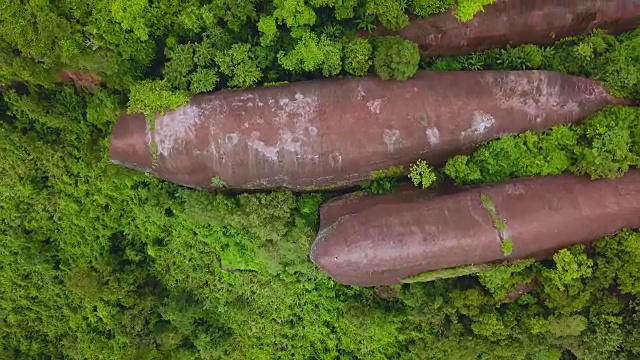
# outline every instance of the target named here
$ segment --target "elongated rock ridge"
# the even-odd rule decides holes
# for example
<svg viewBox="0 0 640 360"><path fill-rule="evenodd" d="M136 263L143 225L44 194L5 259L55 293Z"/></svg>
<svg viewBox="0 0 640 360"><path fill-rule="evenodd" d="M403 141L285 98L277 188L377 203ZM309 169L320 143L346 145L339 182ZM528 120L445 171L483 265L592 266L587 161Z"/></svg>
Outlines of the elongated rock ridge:
<svg viewBox="0 0 640 360"><path fill-rule="evenodd" d="M378 197L341 198L323 205L321 211L321 228L310 253L311 260L338 282L351 285L370 286L400 283L406 278L433 270L531 257L546 258L556 250L579 243L586 243L617 232L622 228L640 228L640 170L632 170L620 179L591 181L588 177L579 177L571 175L521 179L499 184L466 188L443 194L414 190ZM506 239L512 243L513 251L507 255L501 245Z"/></svg>
<svg viewBox="0 0 640 360"><path fill-rule="evenodd" d="M625 103L609 95L603 86L592 80L545 71L487 72L421 72L406 82L384 81L376 77L330 79L243 90L225 90L193 97L189 104L156 117L151 127L142 114L123 115L114 125L109 153L112 161L188 187L204 188L225 186L230 189L267 189L283 187L299 191L351 186L369 178L371 171L410 163L422 158L434 165L441 164L452 155L470 152L481 142L506 134L543 130L558 124L575 123L611 104Z"/></svg>
<svg viewBox="0 0 640 360"><path fill-rule="evenodd" d="M524 44L550 44L562 38L570 36L584 35L597 28L612 34L632 30L640 25L640 0L498 0L493 4L486 6L484 11L477 13L474 18L466 22L461 22L450 12L423 18L411 18L409 25L395 33L390 32L381 27L373 34L382 35L397 34L418 44L424 55L437 56L458 55L510 45L514 46Z"/></svg>

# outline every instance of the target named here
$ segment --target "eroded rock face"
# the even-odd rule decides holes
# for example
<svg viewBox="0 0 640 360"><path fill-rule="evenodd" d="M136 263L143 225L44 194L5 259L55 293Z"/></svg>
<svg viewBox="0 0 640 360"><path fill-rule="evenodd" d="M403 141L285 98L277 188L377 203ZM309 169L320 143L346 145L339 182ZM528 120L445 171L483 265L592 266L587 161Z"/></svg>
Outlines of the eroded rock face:
<svg viewBox="0 0 640 360"><path fill-rule="evenodd" d="M433 165L440 164L453 155L472 151L478 143L506 134L542 130L557 124L577 122L610 104L622 102L610 96L602 86L591 80L544 71L512 72L421 72L406 82L383 81L376 77L348 78L302 82L240 91L228 90L193 97L189 104L156 117L154 130L148 126L142 114L124 115L115 125L111 139L110 156L114 162L153 174L169 181L191 187L203 188L222 183L230 189L263 189L283 187L301 191L354 185L368 178L373 170L410 163L423 158Z"/></svg>
<svg viewBox="0 0 640 360"><path fill-rule="evenodd" d="M564 37L587 34L595 28L599 28L613 34L631 30L640 26L640 1L636 0L498 0L493 4L485 7L485 11L477 14L471 21L459 22L451 12L423 18L412 18L408 26L395 33L418 44L423 54L431 56L459 55L508 45L535 44L550 44ZM379 35L392 34L382 29L376 32Z"/></svg>
<svg viewBox="0 0 640 360"><path fill-rule="evenodd" d="M452 193L434 196L421 194L420 190L409 190L396 195L347 199L343 198L323 205L320 231L311 251L311 259L323 270L340 283L352 285L371 286L399 283L405 278L431 270L530 257L545 257L559 249L578 243L587 243L626 228L640 228L640 170L632 170L621 179L592 181L587 177L578 177L571 175L522 179L500 184L460 189ZM508 238L513 244L513 253L505 255L500 244ZM366 206L357 206L354 202L360 201Z"/></svg>

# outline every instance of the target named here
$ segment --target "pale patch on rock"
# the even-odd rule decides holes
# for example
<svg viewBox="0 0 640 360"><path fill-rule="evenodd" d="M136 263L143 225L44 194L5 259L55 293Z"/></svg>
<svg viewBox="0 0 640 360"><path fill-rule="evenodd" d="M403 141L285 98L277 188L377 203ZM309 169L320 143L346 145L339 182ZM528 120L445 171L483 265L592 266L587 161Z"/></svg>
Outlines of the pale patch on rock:
<svg viewBox="0 0 640 360"><path fill-rule="evenodd" d="M483 112L478 110L473 113L472 123L470 128L462 132L461 136L462 138L471 137L477 137L487 132L491 129L495 122L495 118L489 114Z"/></svg>
<svg viewBox="0 0 640 360"><path fill-rule="evenodd" d="M369 101L366 105L371 113L379 114L381 109L382 101L382 99L377 99Z"/></svg>
<svg viewBox="0 0 640 360"><path fill-rule="evenodd" d="M383 141L387 144L388 152L390 153L394 152L396 145L397 142L401 141L400 134L399 130L395 129L385 129L383 135Z"/></svg>
<svg viewBox="0 0 640 360"><path fill-rule="evenodd" d="M308 126L308 131L311 136L315 136L316 135L318 131L316 127L310 126L309 128Z"/></svg>
<svg viewBox="0 0 640 360"><path fill-rule="evenodd" d="M520 195L525 193L524 188L523 190L522 186L515 184L508 184L505 189L507 194L512 195Z"/></svg>
<svg viewBox="0 0 640 360"><path fill-rule="evenodd" d="M190 105L185 105L163 115L156 117L155 122L155 132L154 137L158 152L165 156L169 155L174 149L178 149L188 142L190 138L194 137L196 127L200 124L201 118L201 113L198 107Z"/></svg>
<svg viewBox="0 0 640 360"><path fill-rule="evenodd" d="M433 147L438 145L440 140L440 135L438 129L434 127L430 128L427 128L425 132L427 136L428 143Z"/></svg>
<svg viewBox="0 0 640 360"><path fill-rule="evenodd" d="M355 95L358 100L362 100L366 94L362 88L362 87L363 86L359 85L355 93Z"/></svg>
<svg viewBox="0 0 640 360"><path fill-rule="evenodd" d="M262 141L257 139L251 139L246 142L250 147L258 152L270 160L275 162L278 160L278 156L279 146L271 146L266 144Z"/></svg>
<svg viewBox="0 0 640 360"><path fill-rule="evenodd" d="M230 133L225 136L225 140L228 146L233 146L237 143L239 139L239 135L236 133Z"/></svg>
<svg viewBox="0 0 640 360"><path fill-rule="evenodd" d="M336 152L334 153L332 153L329 158L331 165L334 168L340 168L342 164L342 158L340 154Z"/></svg>
<svg viewBox="0 0 640 360"><path fill-rule="evenodd" d="M554 111L562 110L570 113L579 111L579 104L566 96L564 96L564 90L560 87L560 83L556 84L550 83L549 73L544 71L528 71L526 77L519 73L506 73L504 77L491 78L492 89L497 101L498 105L503 108L513 108L523 111L527 114L529 121L539 123L543 120L544 114ZM597 99L597 94L594 93L592 98Z"/></svg>

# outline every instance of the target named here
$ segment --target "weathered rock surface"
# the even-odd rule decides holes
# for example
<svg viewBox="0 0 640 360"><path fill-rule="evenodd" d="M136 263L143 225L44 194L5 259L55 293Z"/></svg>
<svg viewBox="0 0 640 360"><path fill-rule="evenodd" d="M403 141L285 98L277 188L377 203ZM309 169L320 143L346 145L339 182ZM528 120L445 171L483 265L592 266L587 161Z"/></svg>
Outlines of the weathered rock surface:
<svg viewBox="0 0 640 360"><path fill-rule="evenodd" d="M461 189L453 193L433 196L432 191L408 190L401 193L376 197L341 198L323 205L321 216L322 226L311 252L311 259L323 270L340 283L352 285L371 286L399 283L407 277L432 270L530 257L543 258L557 250L578 243L587 243L626 228L640 228L640 170L632 170L621 179L592 181L587 177L578 177L571 175L520 179L505 183ZM513 242L513 252L508 256L503 253L500 245L506 238Z"/></svg>
<svg viewBox="0 0 640 360"><path fill-rule="evenodd" d="M458 55L510 45L533 44L550 44L564 37L587 34L595 28L599 28L613 34L631 30L640 26L640 0L498 0L494 4L486 6L484 12L480 12L471 20L464 22L457 20L452 11L438 15L421 18L412 18L408 26L395 33L388 32L381 27L373 34L380 35L397 34L418 44L423 54L430 56Z"/></svg>
<svg viewBox="0 0 640 360"><path fill-rule="evenodd" d="M329 187L346 187L368 179L372 170L408 164L422 158L434 165L439 165L452 155L470 152L481 142L506 134L547 129L553 125L577 122L610 104L624 102L609 95L601 85L592 80L545 71L487 72L421 72L406 82L384 81L376 77L331 79L244 90L226 90L193 97L189 104L155 118L155 130L149 127L142 114L123 115L114 126L109 155L114 162L153 174L169 181L190 187L205 188L224 183L229 189L263 189L283 187L301 191Z"/></svg>

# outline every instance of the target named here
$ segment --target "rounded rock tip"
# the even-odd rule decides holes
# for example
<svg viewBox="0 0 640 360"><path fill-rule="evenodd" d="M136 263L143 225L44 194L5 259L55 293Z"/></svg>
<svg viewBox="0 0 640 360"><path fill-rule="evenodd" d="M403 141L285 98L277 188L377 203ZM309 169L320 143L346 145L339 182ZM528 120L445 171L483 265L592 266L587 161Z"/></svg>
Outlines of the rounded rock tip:
<svg viewBox="0 0 640 360"><path fill-rule="evenodd" d="M149 144L150 142L150 133L149 126L143 114L125 114L119 118L113 128L109 152L109 157L112 162L121 165L137 170L148 172L152 171L152 165L153 161Z"/></svg>

